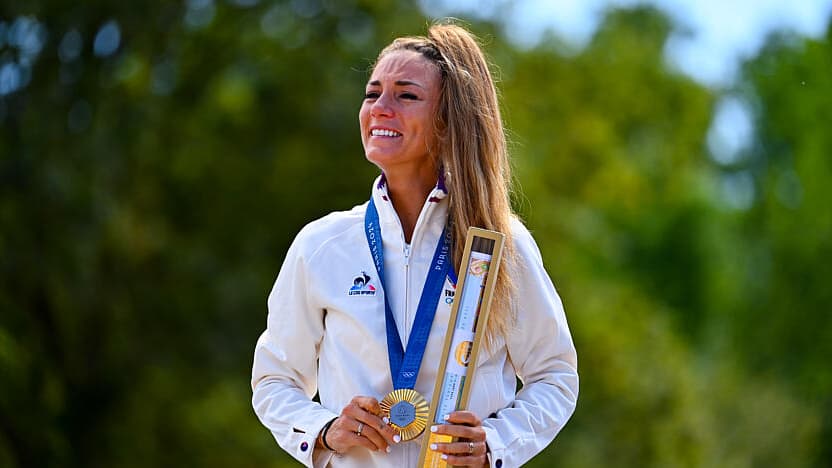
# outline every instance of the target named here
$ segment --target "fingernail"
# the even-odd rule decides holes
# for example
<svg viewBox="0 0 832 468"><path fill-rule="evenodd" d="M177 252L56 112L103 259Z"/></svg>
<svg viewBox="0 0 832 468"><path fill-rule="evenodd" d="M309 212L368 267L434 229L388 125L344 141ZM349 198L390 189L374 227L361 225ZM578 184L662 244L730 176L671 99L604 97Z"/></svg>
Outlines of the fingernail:
<svg viewBox="0 0 832 468"><path fill-rule="evenodd" d="M383 416L382 422L383 420L384 424L389 424L389 418L385 416L384 418Z"/></svg>
<svg viewBox="0 0 832 468"><path fill-rule="evenodd" d="M398 443L402 440L401 439L400 435L397 434L393 436L393 439L395 443Z"/></svg>
<svg viewBox="0 0 832 468"><path fill-rule="evenodd" d="M447 419L448 421L450 416L451 415L447 414L443 416L443 419L447 421Z"/></svg>
<svg viewBox="0 0 832 468"><path fill-rule="evenodd" d="M448 459L448 455L446 454L442 454L441 457L443 460L447 460Z"/></svg>
<svg viewBox="0 0 832 468"><path fill-rule="evenodd" d="M389 453L391 453L392 450L390 446L387 446L386 448L386 452Z"/></svg>
<svg viewBox="0 0 832 468"><path fill-rule="evenodd" d="M438 426L435 425L431 427L431 432L436 432L438 430Z"/></svg>
<svg viewBox="0 0 832 468"><path fill-rule="evenodd" d="M437 444L430 444L430 449L435 451L436 449L437 451Z"/></svg>

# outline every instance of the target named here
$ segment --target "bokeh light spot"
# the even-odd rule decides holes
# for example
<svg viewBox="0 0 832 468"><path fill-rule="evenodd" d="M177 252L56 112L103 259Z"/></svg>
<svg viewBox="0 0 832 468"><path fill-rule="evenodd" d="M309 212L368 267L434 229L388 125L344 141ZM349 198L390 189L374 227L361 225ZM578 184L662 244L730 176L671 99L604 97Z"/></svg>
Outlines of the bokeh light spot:
<svg viewBox="0 0 832 468"><path fill-rule="evenodd" d="M210 24L214 17L215 13L215 8L213 0L187 0L187 9L184 20L186 26L191 29L200 29Z"/></svg>
<svg viewBox="0 0 832 468"><path fill-rule="evenodd" d="M61 61L65 63L71 62L75 60L79 57L83 47L83 40L79 31L75 29L72 29L65 34L60 43L58 49L58 54Z"/></svg>
<svg viewBox="0 0 832 468"><path fill-rule="evenodd" d="M722 99L717 105L713 121L707 135L707 144L713 159L720 164L725 165L737 164L743 158L744 152L750 146L753 135L753 127L750 110L745 102L738 98L729 96Z"/></svg>
<svg viewBox="0 0 832 468"><path fill-rule="evenodd" d="M95 55L101 57L106 57L115 53L120 45L121 39L121 32L117 22L114 20L110 20L103 25L96 34L93 45L93 50Z"/></svg>
<svg viewBox="0 0 832 468"><path fill-rule="evenodd" d="M21 86L21 78L20 67L15 63L4 63L0 68L0 95L5 95L10 94L18 90Z"/></svg>

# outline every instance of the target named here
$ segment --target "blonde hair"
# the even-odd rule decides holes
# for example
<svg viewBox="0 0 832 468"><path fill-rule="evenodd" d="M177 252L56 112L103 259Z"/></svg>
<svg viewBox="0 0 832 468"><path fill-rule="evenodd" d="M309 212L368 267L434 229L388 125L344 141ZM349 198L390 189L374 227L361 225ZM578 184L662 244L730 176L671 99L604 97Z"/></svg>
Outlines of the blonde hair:
<svg viewBox="0 0 832 468"><path fill-rule="evenodd" d="M511 236L511 220L514 215L510 203L511 176L504 129L500 113L497 92L487 61L474 35L464 28L454 24L435 24L429 28L427 37L405 37L396 39L381 52L378 60L388 53L400 50L416 51L437 65L441 73L440 97L436 128L439 144L436 164L444 174L449 200L449 212L455 241L454 265L460 264L468 228L473 226L501 232L506 236L503 259L499 272L486 334L486 344L492 346L497 335L506 336L513 324L515 316L512 300L515 290L512 280L512 272L515 267L513 243Z"/></svg>

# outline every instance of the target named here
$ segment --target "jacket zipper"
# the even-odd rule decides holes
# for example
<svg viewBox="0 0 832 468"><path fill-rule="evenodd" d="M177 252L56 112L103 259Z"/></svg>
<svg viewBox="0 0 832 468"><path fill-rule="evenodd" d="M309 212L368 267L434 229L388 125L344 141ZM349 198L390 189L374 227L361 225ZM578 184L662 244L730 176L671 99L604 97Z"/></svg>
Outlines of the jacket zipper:
<svg viewBox="0 0 832 468"><path fill-rule="evenodd" d="M404 239L404 235L402 232L402 240L404 247L405 284L404 305L404 329L405 333L403 337L403 349L406 349L409 339L409 335L411 327L407 327L410 322L408 317L409 313L410 265L411 244L406 243ZM409 444L406 444L404 456L404 460L402 462L409 459ZM415 237L415 236L410 238L412 243Z"/></svg>
<svg viewBox="0 0 832 468"><path fill-rule="evenodd" d="M403 229L401 223L399 224L401 235L401 240L404 247L403 251L405 263L405 288L403 313L404 319L404 336L401 337L403 341L403 348L406 349L407 344L412 326L408 326L410 323L409 317L410 275L410 258L412 246L416 244L417 236L417 232L421 234L420 224L424 223L429 218L433 208L433 203L426 202L427 205L424 212L420 213L420 215L411 237L411 243L407 244L404 237Z"/></svg>
<svg viewBox="0 0 832 468"><path fill-rule="evenodd" d="M409 327L406 326L409 322L409 303L410 269L410 261L411 245L406 243L404 245L405 275L405 283L404 306L405 333L403 346L406 348L407 341L409 337Z"/></svg>

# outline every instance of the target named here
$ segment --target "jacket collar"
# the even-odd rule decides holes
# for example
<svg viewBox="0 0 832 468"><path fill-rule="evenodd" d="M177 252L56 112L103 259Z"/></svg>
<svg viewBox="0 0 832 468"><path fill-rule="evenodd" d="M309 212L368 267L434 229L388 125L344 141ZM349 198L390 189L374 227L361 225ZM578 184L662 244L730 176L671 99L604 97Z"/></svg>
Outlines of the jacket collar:
<svg viewBox="0 0 832 468"><path fill-rule="evenodd" d="M422 229L434 230L438 228L440 233L445 224L448 210L447 192L444 177L440 176L435 186L429 194L424 204L416 227L414 231L414 240L416 232ZM379 215L380 223L389 230L393 228L401 234L401 225L397 214L394 208L388 192L386 176L383 172L374 182L372 193ZM383 238L391 240L395 238L385 233ZM404 237L400 234L394 237ZM430 226L421 226L426 224Z"/></svg>
<svg viewBox="0 0 832 468"><path fill-rule="evenodd" d="M444 175L440 173L436 185L430 193L426 202L438 203L447 196L447 189L445 184ZM376 178L374 186L374 197L378 192L379 198L389 204L391 204L387 188L387 182L386 175L383 173Z"/></svg>

